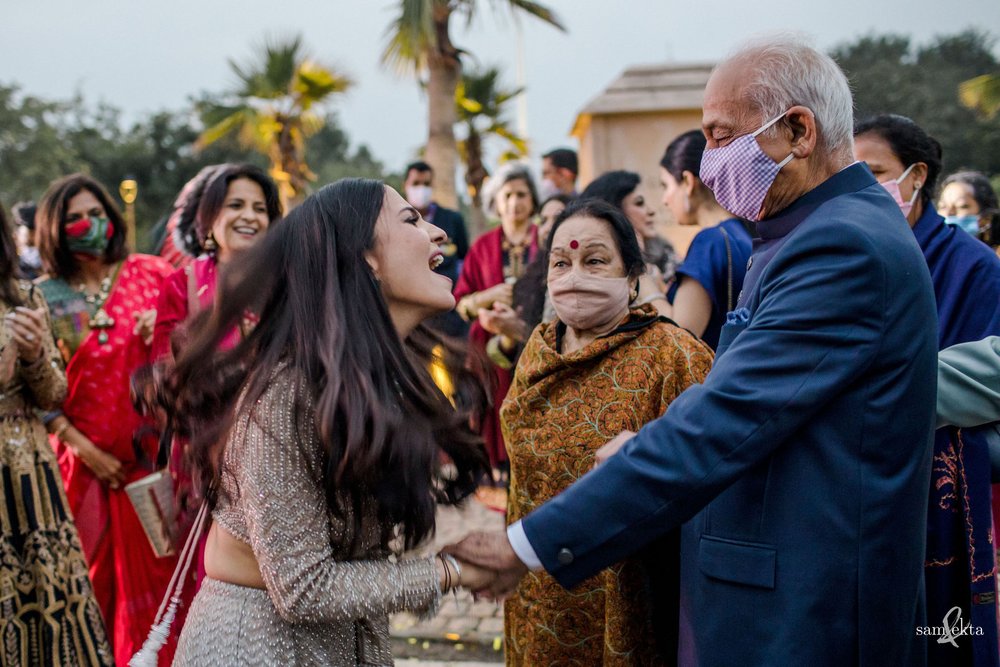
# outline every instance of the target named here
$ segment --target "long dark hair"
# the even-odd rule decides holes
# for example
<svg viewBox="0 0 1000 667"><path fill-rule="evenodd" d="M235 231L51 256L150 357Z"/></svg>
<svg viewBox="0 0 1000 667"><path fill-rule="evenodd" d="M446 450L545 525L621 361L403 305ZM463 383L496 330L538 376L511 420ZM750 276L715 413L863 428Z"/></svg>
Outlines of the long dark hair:
<svg viewBox="0 0 1000 667"><path fill-rule="evenodd" d="M464 354L421 327L404 343L396 332L376 278L364 257L376 244L375 226L384 202L386 186L375 180L342 179L309 197L240 259L224 270L214 308L195 323L189 345L167 381L164 396L178 432L191 438L196 481L212 503L209 484L219 477L224 437L233 421L239 393L246 390L243 410L250 410L269 385L279 364L286 364L315 402L314 426L323 450L323 483L329 510L340 517L350 514L358 526L363 516L363 504L374 498L382 526L397 529L407 549L434 532L435 501L455 503L473 491L488 468L482 441L469 430L468 404L455 409L432 381L426 363L433 350L443 357L461 396L469 397L478 381L463 367ZM218 344L250 311L258 314L259 322L234 350L217 352ZM443 454L451 461L449 475L436 476Z"/></svg>
<svg viewBox="0 0 1000 667"><path fill-rule="evenodd" d="M112 224L112 233L102 257L104 264L112 264L122 260L129 254L126 245L126 226L123 216L111 196L101 184L89 176L77 173L67 176L52 183L40 201L36 217L36 241L44 269L50 275L65 278L72 277L79 269L79 263L67 246L64 229L69 201L82 191L87 190L100 202Z"/></svg>
<svg viewBox="0 0 1000 667"><path fill-rule="evenodd" d="M927 165L927 175L919 194L919 198L925 206L929 203L934 192L937 181L942 169L942 145L909 117L893 114L881 114L863 120L855 125L854 132L855 138L870 133L884 140L905 168L920 161Z"/></svg>
<svg viewBox="0 0 1000 667"><path fill-rule="evenodd" d="M639 186L641 179L638 173L622 170L616 170L603 173L589 184L580 195L580 199L594 198L604 201L620 209L625 198Z"/></svg>
<svg viewBox="0 0 1000 667"><path fill-rule="evenodd" d="M2 204L0 204L0 299L9 306L23 306L22 298L16 283L18 275L18 256L11 226Z"/></svg>

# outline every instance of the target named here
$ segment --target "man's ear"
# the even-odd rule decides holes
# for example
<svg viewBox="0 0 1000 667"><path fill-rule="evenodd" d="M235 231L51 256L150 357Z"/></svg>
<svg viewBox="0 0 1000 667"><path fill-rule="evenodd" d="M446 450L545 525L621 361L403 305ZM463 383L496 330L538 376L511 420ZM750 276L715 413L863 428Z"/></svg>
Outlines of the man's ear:
<svg viewBox="0 0 1000 667"><path fill-rule="evenodd" d="M816 148L818 141L818 131L815 114L807 107L797 105L790 108L785 117L786 124L792 134L791 140L792 152L796 158L801 159L809 157Z"/></svg>

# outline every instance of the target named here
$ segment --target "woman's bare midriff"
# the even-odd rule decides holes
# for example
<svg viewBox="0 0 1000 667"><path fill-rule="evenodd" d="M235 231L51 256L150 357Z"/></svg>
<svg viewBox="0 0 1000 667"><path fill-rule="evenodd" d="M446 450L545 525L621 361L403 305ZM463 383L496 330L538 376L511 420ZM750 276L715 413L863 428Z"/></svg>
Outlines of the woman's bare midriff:
<svg viewBox="0 0 1000 667"><path fill-rule="evenodd" d="M205 569L207 576L217 580L241 586L260 589L265 588L256 558L250 546L222 528L214 522L209 530L205 553Z"/></svg>

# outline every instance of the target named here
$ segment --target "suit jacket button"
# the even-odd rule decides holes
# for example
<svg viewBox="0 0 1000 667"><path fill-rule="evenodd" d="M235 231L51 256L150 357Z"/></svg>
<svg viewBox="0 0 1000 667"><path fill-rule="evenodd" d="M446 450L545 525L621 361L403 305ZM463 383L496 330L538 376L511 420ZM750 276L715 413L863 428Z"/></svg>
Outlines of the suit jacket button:
<svg viewBox="0 0 1000 667"><path fill-rule="evenodd" d="M557 556L558 562L562 565L568 565L572 563L574 559L573 553L567 548L564 548L559 551Z"/></svg>

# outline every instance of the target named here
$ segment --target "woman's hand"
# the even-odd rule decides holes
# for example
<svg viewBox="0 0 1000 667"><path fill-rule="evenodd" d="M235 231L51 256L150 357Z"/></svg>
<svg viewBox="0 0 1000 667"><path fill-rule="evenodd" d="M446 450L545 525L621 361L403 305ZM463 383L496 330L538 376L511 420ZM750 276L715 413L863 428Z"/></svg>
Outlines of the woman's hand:
<svg viewBox="0 0 1000 667"><path fill-rule="evenodd" d="M440 588L443 593L461 587L473 591L479 591L489 588L497 578L497 573L486 568L464 561L458 561L452 557L443 557L439 554L435 559L439 577ZM454 564L459 565L457 571Z"/></svg>
<svg viewBox="0 0 1000 667"><path fill-rule="evenodd" d="M95 444L72 425L68 425L61 436L63 441L69 445L75 456L85 464L97 478L113 489L117 489L124 483L125 473L123 465L116 457L98 448Z"/></svg>
<svg viewBox="0 0 1000 667"><path fill-rule="evenodd" d="M133 331L134 335L140 336L146 345L150 345L152 342L157 313L156 309L150 309L143 312L133 314L136 323Z"/></svg>
<svg viewBox="0 0 1000 667"><path fill-rule="evenodd" d="M501 335L518 342L523 342L527 338L525 330L527 326L520 314L509 306L498 302L489 310L479 310L479 324L487 331L495 335Z"/></svg>
<svg viewBox="0 0 1000 667"><path fill-rule="evenodd" d="M43 336L48 335L48 327L43 309L34 309L23 307L18 307L6 316L13 340L17 346L18 354L23 361L30 363L36 362L41 355Z"/></svg>
<svg viewBox="0 0 1000 667"><path fill-rule="evenodd" d="M621 432L614 438L601 447L596 451L595 458L594 468L598 467L613 456L630 440L637 434L627 430Z"/></svg>
<svg viewBox="0 0 1000 667"><path fill-rule="evenodd" d="M480 309L487 309L491 308L498 303L511 306L513 297L513 285L505 283L500 283L492 287L479 292L476 299L477 304Z"/></svg>

